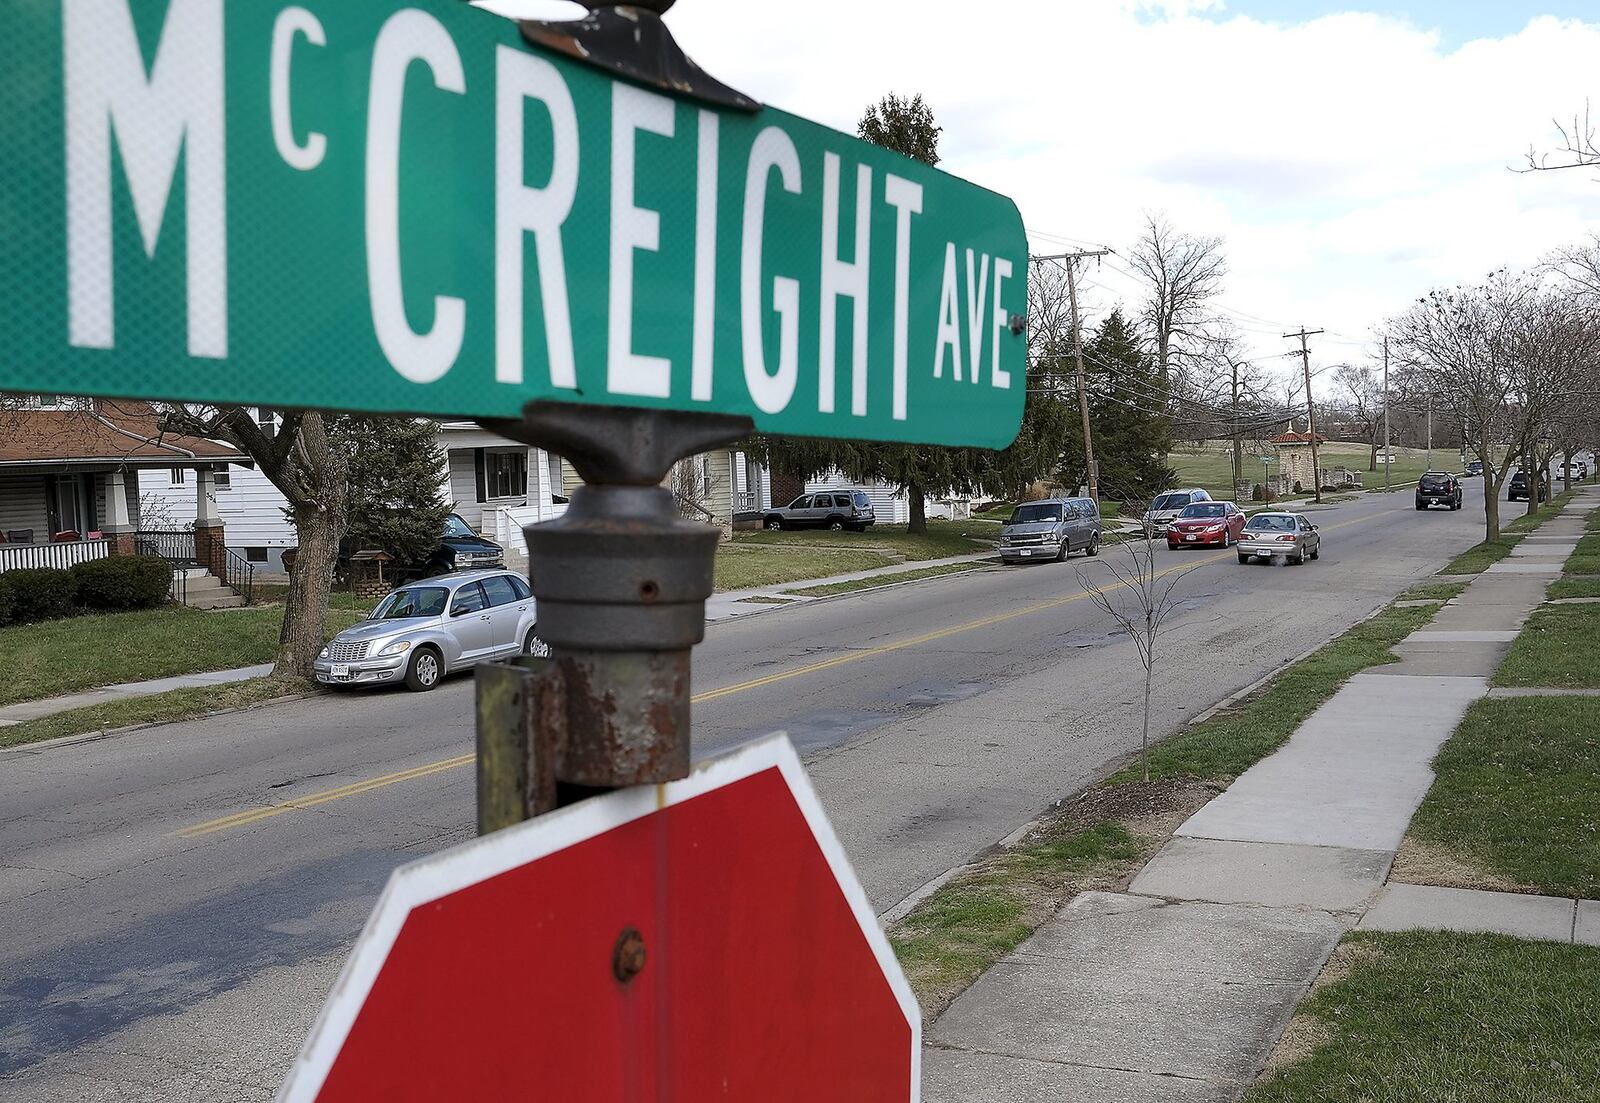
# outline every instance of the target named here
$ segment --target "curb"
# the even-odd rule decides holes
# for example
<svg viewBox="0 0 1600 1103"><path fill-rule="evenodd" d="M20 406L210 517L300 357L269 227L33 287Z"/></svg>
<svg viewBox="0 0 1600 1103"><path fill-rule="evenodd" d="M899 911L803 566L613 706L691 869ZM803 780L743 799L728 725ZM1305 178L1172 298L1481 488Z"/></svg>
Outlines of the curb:
<svg viewBox="0 0 1600 1103"><path fill-rule="evenodd" d="M324 696L324 691L310 691L268 699L244 706L213 710L180 719L151 721L65 736L0 748L0 758L13 754L32 754L109 739L152 728L247 712L266 707Z"/></svg>

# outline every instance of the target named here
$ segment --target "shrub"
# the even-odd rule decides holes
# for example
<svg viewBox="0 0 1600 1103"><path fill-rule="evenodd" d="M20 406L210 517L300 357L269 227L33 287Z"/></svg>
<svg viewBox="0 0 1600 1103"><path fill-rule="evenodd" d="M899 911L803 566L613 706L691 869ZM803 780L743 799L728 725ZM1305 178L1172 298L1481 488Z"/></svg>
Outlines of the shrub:
<svg viewBox="0 0 1600 1103"><path fill-rule="evenodd" d="M1265 500L1265 489L1262 483L1256 483L1252 485L1251 496L1251 501L1261 501Z"/></svg>
<svg viewBox="0 0 1600 1103"><path fill-rule="evenodd" d="M158 556L137 555L112 557L80 563L71 568L78 603L87 608L98 611L116 611L152 607L163 603L169 596L172 580L172 568L166 560Z"/></svg>
<svg viewBox="0 0 1600 1103"><path fill-rule="evenodd" d="M1298 494L1304 492L1302 484L1300 480L1294 480L1292 487L1292 492Z"/></svg>
<svg viewBox="0 0 1600 1103"><path fill-rule="evenodd" d="M9 571L4 574L12 605L10 618L14 623L23 624L72 615L75 605L74 579L69 571L55 568L29 568Z"/></svg>
<svg viewBox="0 0 1600 1103"><path fill-rule="evenodd" d="M10 622L13 604L12 594L4 574L0 574L0 627Z"/></svg>

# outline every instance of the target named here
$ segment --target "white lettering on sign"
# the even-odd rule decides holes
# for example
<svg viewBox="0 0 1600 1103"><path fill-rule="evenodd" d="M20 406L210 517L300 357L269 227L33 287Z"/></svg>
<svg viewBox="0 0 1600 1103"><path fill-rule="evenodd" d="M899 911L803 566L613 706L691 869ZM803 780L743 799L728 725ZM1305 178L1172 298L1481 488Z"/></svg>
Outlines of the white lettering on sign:
<svg viewBox="0 0 1600 1103"><path fill-rule="evenodd" d="M897 420L907 420L908 339L911 225L912 216L922 212L923 190L921 186L889 173L885 179L885 201L896 210L895 281L893 308L892 416Z"/></svg>
<svg viewBox="0 0 1600 1103"><path fill-rule="evenodd" d="M613 87L609 325L607 390L611 393L666 398L671 394L671 361L667 358L639 354L633 351L633 315L634 251L639 250L654 252L660 249L660 213L635 205L636 135L641 130L671 139L675 131L675 105L671 100L620 82Z"/></svg>
<svg viewBox="0 0 1600 1103"><path fill-rule="evenodd" d="M819 412L831 413L835 410L837 299L848 298L852 301L852 414L865 417L867 410L867 367L868 299L870 283L871 169L865 165L857 167L854 262L839 260L840 184L840 156L831 152L825 154L822 229Z"/></svg>
<svg viewBox="0 0 1600 1103"><path fill-rule="evenodd" d="M991 385L999 389L1010 389L1010 373L1001 369L1001 342L1009 326L1008 315L1002 304L1004 281L1012 276L1013 268L1011 262L1007 259L996 257L994 261L994 287L993 336L991 370ZM975 368L974 377L978 374Z"/></svg>
<svg viewBox="0 0 1600 1103"><path fill-rule="evenodd" d="M465 302L457 297L434 296L434 325L428 333L416 333L406 316L401 268L399 213L399 160L401 125L407 71L416 60L430 68L436 88L461 95L467 88L460 57L452 38L435 17L414 8L398 12L384 23L375 44L370 83L366 175L366 227L369 289L375 332L387 359L399 374L415 383L433 383L452 368L460 352L465 330Z"/></svg>
<svg viewBox="0 0 1600 1103"><path fill-rule="evenodd" d="M287 164L301 171L313 170L322 162L326 152L327 140L324 134L310 130L303 144L296 141L292 119L290 88L293 46L297 35L303 36L311 45L326 47L326 36L322 24L311 12L299 7L288 7L280 13L274 25L270 70L270 99L273 136L278 153Z"/></svg>
<svg viewBox="0 0 1600 1103"><path fill-rule="evenodd" d="M981 357L984 329L984 305L986 300L990 259L987 254L983 254L975 272L975 252L971 249L966 249L966 309L970 354L969 365L972 384L978 383L981 370ZM959 370L955 378L960 379Z"/></svg>
<svg viewBox="0 0 1600 1103"><path fill-rule="evenodd" d="M699 135L697 165L696 222L691 398L696 401L706 402L712 399L715 305L719 132L719 120L714 112L701 109L699 113Z"/></svg>
<svg viewBox="0 0 1600 1103"><path fill-rule="evenodd" d="M946 348L950 351L953 368L953 379L958 382L963 378L957 301L958 301L956 247L952 241L946 246L936 341L933 377L942 379Z"/></svg>
<svg viewBox="0 0 1600 1103"><path fill-rule="evenodd" d="M784 191L800 195L802 184L799 157L791 138L783 130L769 125L753 141L747 168L741 262L741 320L744 375L751 398L764 413L777 413L787 408L798 380L798 319L800 286L796 279L776 275L773 280L773 304L780 317L780 342L777 372L768 373L763 336L763 298L761 284L766 205L770 170L777 168Z"/></svg>
<svg viewBox="0 0 1600 1103"><path fill-rule="evenodd" d="M153 259L181 152L185 169L188 350L195 357L224 358L228 352L226 190L222 0L172 0L148 77L127 0L63 0L69 343L78 348L114 348L114 253L112 237L112 142L119 149L145 251Z"/></svg>
<svg viewBox="0 0 1600 1103"><path fill-rule="evenodd" d="M571 93L556 67L544 58L503 46L497 48L496 128L496 380L519 385L524 379L524 235L534 234L551 385L574 390L577 386L570 311L561 230L572 208L578 185L579 135L576 112ZM550 116L552 140L550 180L542 187L529 187L525 180L525 107L529 99L540 101Z"/></svg>

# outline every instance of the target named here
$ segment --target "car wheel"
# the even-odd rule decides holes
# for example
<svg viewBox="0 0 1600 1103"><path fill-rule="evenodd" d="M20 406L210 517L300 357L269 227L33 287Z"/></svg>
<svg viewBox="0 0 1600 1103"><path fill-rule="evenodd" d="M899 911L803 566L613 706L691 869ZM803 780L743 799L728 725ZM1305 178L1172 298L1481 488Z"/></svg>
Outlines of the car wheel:
<svg viewBox="0 0 1600 1103"><path fill-rule="evenodd" d="M1320 543L1310 554L1311 559L1316 560L1320 558Z"/></svg>
<svg viewBox="0 0 1600 1103"><path fill-rule="evenodd" d="M549 658L551 654L550 646L537 635L537 626L533 625L529 630L525 638L522 650L524 655L542 658Z"/></svg>
<svg viewBox="0 0 1600 1103"><path fill-rule="evenodd" d="M1096 532L1091 535L1089 544L1085 549L1085 553L1087 557L1094 557L1098 555L1100 542L1100 534Z"/></svg>
<svg viewBox="0 0 1600 1103"><path fill-rule="evenodd" d="M769 530L776 531L782 530L784 526L782 518L777 516L767 517L764 523L764 527Z"/></svg>
<svg viewBox="0 0 1600 1103"><path fill-rule="evenodd" d="M841 519L834 518L827 521L827 528L831 531L838 532L844 530L846 526Z"/></svg>
<svg viewBox="0 0 1600 1103"><path fill-rule="evenodd" d="M1296 556L1293 561L1294 565L1303 566L1307 561L1307 554L1304 548L1302 547L1297 550Z"/></svg>
<svg viewBox="0 0 1600 1103"><path fill-rule="evenodd" d="M435 648L425 646L415 649L407 669L405 682L408 689L419 692L429 691L436 687L442 676L443 670L442 657Z"/></svg>
<svg viewBox="0 0 1600 1103"><path fill-rule="evenodd" d="M1055 561L1062 562L1066 559L1070 549L1070 542L1064 539L1060 543Z"/></svg>
<svg viewBox="0 0 1600 1103"><path fill-rule="evenodd" d="M1238 554L1238 563L1247 565L1252 562L1252 557L1244 554Z"/></svg>

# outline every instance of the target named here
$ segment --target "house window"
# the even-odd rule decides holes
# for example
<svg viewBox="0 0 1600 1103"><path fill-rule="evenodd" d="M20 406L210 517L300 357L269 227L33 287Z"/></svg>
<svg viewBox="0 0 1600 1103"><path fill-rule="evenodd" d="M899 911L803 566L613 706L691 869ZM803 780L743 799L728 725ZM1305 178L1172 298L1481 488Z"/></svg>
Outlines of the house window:
<svg viewBox="0 0 1600 1103"><path fill-rule="evenodd" d="M182 467L174 467L170 469L170 486L183 486L186 482L186 473L187 469Z"/></svg>
<svg viewBox="0 0 1600 1103"><path fill-rule="evenodd" d="M493 499L505 499L526 497L527 491L527 449L511 451L493 451L478 448L475 452L475 461L477 480L477 500L481 502Z"/></svg>
<svg viewBox="0 0 1600 1103"><path fill-rule="evenodd" d="M563 502L567 500L565 492L565 477L564 466L561 458L553 453L546 453L545 457L549 487L549 491L553 501Z"/></svg>
<svg viewBox="0 0 1600 1103"><path fill-rule="evenodd" d="M270 409L258 406L255 410L255 420L259 428L268 439L272 439L275 435L277 430L277 423L276 416Z"/></svg>
<svg viewBox="0 0 1600 1103"><path fill-rule="evenodd" d="M226 490L231 489L231 473L226 465L218 465L213 474L213 480L214 488L218 490Z"/></svg>
<svg viewBox="0 0 1600 1103"><path fill-rule="evenodd" d="M266 563L268 558L268 549L264 546L251 546L243 548L246 561L253 563Z"/></svg>

